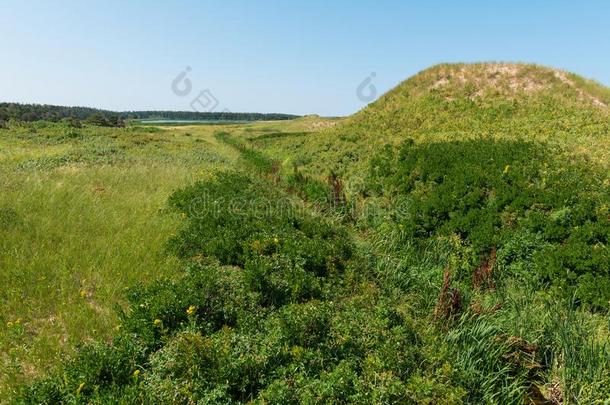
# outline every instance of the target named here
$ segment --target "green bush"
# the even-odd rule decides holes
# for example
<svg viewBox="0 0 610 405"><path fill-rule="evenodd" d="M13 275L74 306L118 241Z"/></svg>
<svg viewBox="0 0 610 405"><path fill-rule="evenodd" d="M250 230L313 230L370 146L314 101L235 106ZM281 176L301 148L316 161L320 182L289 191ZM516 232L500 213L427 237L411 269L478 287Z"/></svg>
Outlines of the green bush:
<svg viewBox="0 0 610 405"><path fill-rule="evenodd" d="M384 193L396 200L395 195L407 197L407 203L396 208L393 217L404 240L414 240L424 244L433 237L456 235L473 247L480 261L494 248L498 250L504 269L512 270L525 279L534 280L541 286L548 284L559 286L569 295L575 292L582 302L598 307L607 307L610 295L606 280L610 274L610 218L607 213L610 202L610 189L604 181L604 176L593 168L582 168L565 160L546 145L520 141L473 140L469 141L416 144L411 141L404 142L397 154L389 147L372 160L368 183L368 194ZM514 250L519 245L526 250ZM529 242L522 239L527 235Z"/></svg>
<svg viewBox="0 0 610 405"><path fill-rule="evenodd" d="M344 226L303 208L302 202L287 194L272 181L235 172L219 172L215 178L176 191L168 201L184 220L181 229L167 244L184 261L185 271L178 276L128 290L129 309L121 313L121 325L110 342L87 343L59 372L23 388L22 403L431 403L521 403L555 366L561 376L583 380L583 384L565 383L565 393L572 398L601 398L608 368L603 357L608 347L582 338L580 330L560 314L529 333L536 338L536 345L512 332L511 323L531 324L536 321L510 319L514 312L484 312L504 296L489 295L478 315L475 307L466 308L450 322L431 321L431 310L437 297L436 279L446 265L456 272L457 289L466 290L472 271L493 247L497 249L497 281L525 280L536 289L550 283L550 291L570 291L585 303L599 307L606 288L602 277L606 268L607 209L598 178L584 176L577 168L555 167L544 160L546 152L534 144L503 145L474 142L419 146L408 142L398 155L388 149L376 159L365 190L379 203L384 199L405 204L381 206L376 224L383 250L366 249L362 241L354 241ZM486 298L483 292L470 291L464 304ZM571 266L580 275L575 280L565 276L565 266ZM574 197L574 181L589 183Z"/></svg>
<svg viewBox="0 0 610 405"><path fill-rule="evenodd" d="M197 184L175 193L170 199L170 204L190 219L177 236L170 241L171 248L184 258L200 255L217 258L223 265L246 266L248 262L260 256L284 255L300 262L304 270L322 276L342 270L353 251L345 230L322 218L313 216L291 202L290 198L265 180L255 180L234 172L220 172L215 180Z"/></svg>
<svg viewBox="0 0 610 405"><path fill-rule="evenodd" d="M37 382L24 391L24 403L38 402L87 401L102 403L113 398L131 398L138 402L163 402L199 400L206 402L245 402L255 397L260 390L291 375L294 367L304 367L316 375L329 371L336 363L325 364L328 356L346 357L363 356L367 349L362 348L357 352L342 345L336 332L331 332L332 319L347 315L327 300L340 296L344 288L341 276L352 267L353 245L345 230L320 217L300 211L279 191L264 180L253 180L239 173L219 173L217 178L176 192L170 199L171 205L185 215L183 230L169 243L185 260L186 270L183 276L175 280L159 280L149 285L132 288L128 293L129 310L122 314L120 328L111 344L97 343L84 346L73 360L66 364L62 373ZM262 211L259 202L280 201L287 207L286 214ZM206 194L224 203L208 207L198 203ZM368 349L375 348L369 336L362 336ZM383 322L379 326L377 342L384 336ZM234 203L236 198L245 198L245 204L238 207ZM347 319L338 324L342 329L349 324Z"/></svg>

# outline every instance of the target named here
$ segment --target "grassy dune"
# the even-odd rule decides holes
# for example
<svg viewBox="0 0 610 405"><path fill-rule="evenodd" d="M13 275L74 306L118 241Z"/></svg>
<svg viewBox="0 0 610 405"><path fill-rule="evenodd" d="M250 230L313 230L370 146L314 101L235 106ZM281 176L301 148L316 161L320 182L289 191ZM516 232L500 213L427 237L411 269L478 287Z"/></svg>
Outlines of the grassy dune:
<svg viewBox="0 0 610 405"><path fill-rule="evenodd" d="M499 64L477 64L473 65L453 64L438 66L425 70L403 82L363 110L347 118L342 124L327 128L315 136L292 139L261 140L270 153L286 156L313 174L322 173L330 168L351 178L361 178L372 154L385 144L397 145L407 138L420 142L478 139L498 139L539 141L561 149L572 159L580 159L595 165L606 171L610 169L610 91L605 87L572 74L553 69L527 65Z"/></svg>

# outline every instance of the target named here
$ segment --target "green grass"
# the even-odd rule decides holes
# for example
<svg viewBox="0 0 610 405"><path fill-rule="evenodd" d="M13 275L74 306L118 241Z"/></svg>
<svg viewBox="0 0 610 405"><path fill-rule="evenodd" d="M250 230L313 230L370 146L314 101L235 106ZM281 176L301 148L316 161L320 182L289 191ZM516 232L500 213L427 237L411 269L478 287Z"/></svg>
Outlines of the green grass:
<svg viewBox="0 0 610 405"><path fill-rule="evenodd" d="M0 201L0 232L6 235L0 255L7 306L2 341L5 397L19 393L23 403L145 403L200 402L307 403L605 403L610 397L610 350L608 268L609 148L608 89L573 75L533 65L439 65L406 81L361 112L343 120L310 116L291 121L211 126L75 130L44 123L0 131L0 160L8 193Z"/></svg>
<svg viewBox="0 0 610 405"><path fill-rule="evenodd" d="M386 144L398 145L407 138L420 142L478 139L502 139L546 142L565 151L571 158L587 160L610 171L610 108L596 105L591 99L607 100L608 89L570 74L572 84L566 84L555 76L555 70L526 65L508 65L511 73L496 73L502 66L479 64L471 65L456 64L435 66L408 79L367 107L336 125L304 137L267 139L265 148L269 154L282 157L288 162L304 162L303 168L315 175L325 175L330 169L343 174L348 182L357 182L367 168L369 157Z"/></svg>
<svg viewBox="0 0 610 405"><path fill-rule="evenodd" d="M175 232L181 220L178 215L167 213L166 199L174 189L197 179L206 178L235 158L233 151L215 142L212 129L198 127L169 132L145 128L109 129L97 128L69 129L57 124L33 124L0 132L0 245L0 282L7 287L2 289L0 348L1 352L0 397L10 397L10 387L20 381L27 380L56 365L61 356L72 351L79 342L107 337L117 323L115 305L125 303L125 288L140 282L148 282L177 272L176 260L164 252L166 241ZM80 135L69 135L77 130Z"/></svg>

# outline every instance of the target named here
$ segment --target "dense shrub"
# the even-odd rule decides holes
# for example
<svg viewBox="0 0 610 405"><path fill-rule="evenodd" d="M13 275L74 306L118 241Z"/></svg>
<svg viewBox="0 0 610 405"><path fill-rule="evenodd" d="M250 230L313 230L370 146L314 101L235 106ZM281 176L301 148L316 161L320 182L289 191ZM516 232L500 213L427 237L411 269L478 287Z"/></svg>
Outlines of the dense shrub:
<svg viewBox="0 0 610 405"><path fill-rule="evenodd" d="M321 277L336 271L341 271L351 254L351 247L345 230L320 217L314 217L292 202L288 196L282 193L265 180L256 180L235 172L220 172L215 180L199 183L175 193L169 202L189 219L186 226L170 241L170 245L182 258L199 255L216 257L221 264L246 266L248 262L262 256L284 255L299 263L304 270Z"/></svg>
<svg viewBox="0 0 610 405"><path fill-rule="evenodd" d="M438 375L437 362L423 357L421 328L406 310L408 298L403 295L387 296L367 279L367 262L355 256L353 243L344 229L319 216L298 210L289 199L283 202L293 208L284 215L266 215L255 200L286 197L265 180L255 180L241 174L229 172L177 192L170 199L172 206L184 213L184 228L169 244L185 259L186 269L182 277L133 288L128 292L129 310L122 314L120 327L110 343L91 343L82 347L61 373L36 382L23 390L23 403L116 403L224 403L257 401L265 403L360 402L407 402L428 396L439 401L455 401L464 396L464 390L452 383L454 376L450 370ZM228 203L213 205L213 210L205 209L196 201L206 193ZM423 392L419 383L422 379L443 381L443 391L427 386ZM247 202L234 212L229 201L240 196Z"/></svg>
<svg viewBox="0 0 610 405"><path fill-rule="evenodd" d="M416 144L407 140L396 154L390 146L372 160L368 186L369 193L385 193L395 199L395 194L409 198L392 214L403 239L424 242L434 237L456 235L471 245L481 261L494 247L498 249L503 268L541 285L550 284L562 288L567 295L575 294L584 302L600 307L608 306L610 290L607 280L610 275L610 220L608 213L610 190L602 175L593 168L585 169L566 161L543 145L521 141L473 140L469 141Z"/></svg>
<svg viewBox="0 0 610 405"><path fill-rule="evenodd" d="M292 173L286 176L285 182L288 189L295 193L304 200L320 205L325 206L330 203L330 195L331 193L328 184L316 179L311 178L305 175L295 166Z"/></svg>
<svg viewBox="0 0 610 405"><path fill-rule="evenodd" d="M179 232L169 242L169 249L185 260L183 276L133 288L128 292L129 310L121 314L121 324L110 343L93 342L84 346L59 374L38 381L23 390L22 403L320 403L521 403L526 398L535 398L548 370L561 363L569 398L601 398L607 367L604 361L607 346L586 340L561 313L544 321L537 331L525 332L536 337L536 343L509 333L512 311L504 314L491 304L503 297L470 291L471 298L450 321L431 320L436 288L431 284L442 260L455 274L459 290L471 283L471 274L492 249L502 278L525 280L536 289L548 282L553 290L574 293L580 301L601 307L604 284L594 277L607 271L607 198L600 180L575 167L555 167L537 144L474 142L404 146L397 155L389 148L375 159L365 192L400 204L383 208L376 223L384 249L377 252L360 246L338 222L308 211L272 179L255 178L236 172L219 172L214 178L174 192L169 203L185 221ZM565 265L578 272L578 278L566 277ZM583 383L569 383L570 378L582 379Z"/></svg>
<svg viewBox="0 0 610 405"><path fill-rule="evenodd" d="M333 307L323 301L309 301L314 298L337 296L341 290L338 276L348 268L353 251L352 243L344 230L322 218L300 211L280 192L263 180L254 180L238 173L220 173L217 178L176 192L169 201L185 215L185 227L169 244L189 263L184 276L177 280L160 280L148 286L133 288L128 295L131 309L122 316L121 326L111 345L96 343L84 346L73 361L66 365L63 375L35 383L25 394L26 402L96 401L103 402L116 395L130 395L134 398L173 402L170 398L245 401L275 378L273 374L278 368L289 374L291 360L301 348L311 351L312 370L326 371L324 356L315 346L328 340ZM205 195L213 196L216 202L210 207L198 204ZM269 204L282 201L284 212L269 210Z"/></svg>

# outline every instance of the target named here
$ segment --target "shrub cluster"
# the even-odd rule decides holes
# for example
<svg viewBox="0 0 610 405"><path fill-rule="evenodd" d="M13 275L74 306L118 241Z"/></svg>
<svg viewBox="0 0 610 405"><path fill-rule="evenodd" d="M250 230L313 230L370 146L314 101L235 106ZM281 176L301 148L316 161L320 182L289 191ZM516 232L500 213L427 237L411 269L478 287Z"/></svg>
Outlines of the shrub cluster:
<svg viewBox="0 0 610 405"><path fill-rule="evenodd" d="M131 289L128 294L129 305L111 342L86 343L60 372L24 388L21 403L431 403L521 403L524 397L535 399L545 374L559 362L578 380L584 363L593 364L583 386L594 391L584 398L599 398L606 375L606 346L584 344L573 323L557 326L551 321L564 315L549 316L543 332L522 338L510 328L511 312L498 312L488 303L473 304L447 322L437 317L431 322L436 289L429 287L440 261L440 251L425 252L431 246L452 245L449 262L462 288L485 257L489 263L477 273L482 279L491 275L492 257L503 275L564 288L583 302L600 308L606 290L586 290L587 282L599 283L607 270L608 194L604 194L603 178L569 165L559 168L541 144L474 141L423 145L406 142L397 154L390 147L374 159L364 192L397 202L377 225L390 233L383 241L385 251L353 240L345 226L306 208L308 195L323 194L324 185L294 173L284 184L291 194L263 174L256 178L237 172L218 172L215 177L174 192L168 203L184 220L180 230L168 242L168 249L184 259L184 275ZM243 149L251 162L269 169L266 156ZM404 244L411 253L384 254ZM330 177L329 188L340 189L337 177Z"/></svg>
<svg viewBox="0 0 610 405"><path fill-rule="evenodd" d="M368 184L369 193L386 193L395 199L404 198L393 214L393 221L400 230L401 239L424 243L439 236L456 236L473 247L473 267L497 247L499 265L507 275L518 276L536 283L556 287L569 296L574 295L581 301L597 307L607 307L610 299L610 210L610 191L607 180L593 168L584 169L561 158L544 145L521 141L474 140L420 144L407 140L397 153L390 146L372 160Z"/></svg>
<svg viewBox="0 0 610 405"><path fill-rule="evenodd" d="M175 193L169 201L185 217L183 229L168 243L185 261L185 276L134 288L129 293L129 311L123 314L120 326L111 343L93 343L85 345L59 374L36 382L23 391L22 403L196 403L223 403L257 401L262 403L337 402L403 402L420 398L456 401L465 395L463 389L451 385L452 368L442 365L441 359L432 360L422 357L422 340L403 296L388 297L366 279L366 261L356 257L353 243L344 229L323 218L296 208L296 204L266 181L227 171L210 181L198 183ZM282 201L293 208L280 213L261 210L261 201ZM423 379L431 383L422 391L419 381ZM201 203L212 197L210 205Z"/></svg>

